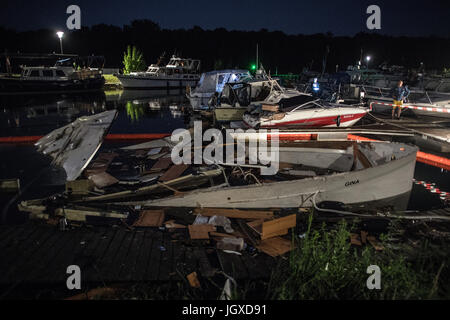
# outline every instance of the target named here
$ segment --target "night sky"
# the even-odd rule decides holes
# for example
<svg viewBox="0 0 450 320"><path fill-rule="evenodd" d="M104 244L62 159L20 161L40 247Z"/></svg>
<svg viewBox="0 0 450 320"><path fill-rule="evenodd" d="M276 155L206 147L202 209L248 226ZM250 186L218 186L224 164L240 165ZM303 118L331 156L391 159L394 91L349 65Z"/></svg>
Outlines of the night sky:
<svg viewBox="0 0 450 320"><path fill-rule="evenodd" d="M130 0L126 1L108 0L63 0L59 1L39 0L1 0L0 5L0 25L22 31L42 28L57 29L64 29L67 16L66 11L67 5L74 4L80 5L83 27L101 23L122 26L135 19L151 19L166 29L190 28L196 25L204 29L212 29L223 27L229 30L259 30L264 28L270 31L279 30L289 34L309 34L331 32L336 35L351 35L363 31L369 31L366 27L366 20L368 16L365 12L368 5L377 4L381 9L381 30L375 31L382 34L395 35L424 36L434 35L450 37L450 0L406 1L366 1L334 0L291 1L281 0L228 0L224 1L208 0L193 0L189 1L175 0L156 1L152 0Z"/></svg>

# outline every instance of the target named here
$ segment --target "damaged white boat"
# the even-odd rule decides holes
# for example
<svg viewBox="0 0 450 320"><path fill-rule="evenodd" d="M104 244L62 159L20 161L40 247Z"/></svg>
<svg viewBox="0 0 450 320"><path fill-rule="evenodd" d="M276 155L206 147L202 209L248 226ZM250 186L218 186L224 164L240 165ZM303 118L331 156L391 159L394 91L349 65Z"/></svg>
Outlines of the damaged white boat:
<svg viewBox="0 0 450 320"><path fill-rule="evenodd" d="M73 122L63 127L57 129L51 132L36 142L36 146L40 152L53 158L52 163L63 167L67 176L67 181L72 181L78 178L81 173L88 165L101 145L104 137L108 131L117 114L116 109L89 116L80 117Z"/></svg>
<svg viewBox="0 0 450 320"><path fill-rule="evenodd" d="M252 79L250 72L246 70L236 69L227 69L225 70L217 70L204 73L201 76L197 86L186 94L194 111L197 110L208 109L210 99L216 94L220 94L227 83L233 83L245 81Z"/></svg>
<svg viewBox="0 0 450 320"><path fill-rule="evenodd" d="M402 202L395 202L396 208L405 209L411 191L417 151L416 147L399 143L376 142L328 141L309 141L298 143L280 143L279 152L279 172L273 176L259 176L253 175L254 182L246 185L222 185L209 187L164 198L132 203L133 205L139 204L145 207L194 207L217 208L278 208L311 207L322 202L335 202L351 205L372 203L381 205L400 198L407 200ZM249 167L234 165L242 171ZM131 203L121 203L127 205Z"/></svg>

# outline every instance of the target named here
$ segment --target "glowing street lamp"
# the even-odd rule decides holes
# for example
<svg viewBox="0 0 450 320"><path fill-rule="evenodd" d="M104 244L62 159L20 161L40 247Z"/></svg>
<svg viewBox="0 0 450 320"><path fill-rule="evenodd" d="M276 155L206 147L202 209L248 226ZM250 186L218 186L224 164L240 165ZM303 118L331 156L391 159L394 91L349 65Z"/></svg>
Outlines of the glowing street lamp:
<svg viewBox="0 0 450 320"><path fill-rule="evenodd" d="M369 67L369 61L370 63L371 57L370 56L366 56L367 66L367 70Z"/></svg>
<svg viewBox="0 0 450 320"><path fill-rule="evenodd" d="M56 33L60 41L60 49L62 55L63 53L62 38L63 38L64 32L60 31L56 32Z"/></svg>

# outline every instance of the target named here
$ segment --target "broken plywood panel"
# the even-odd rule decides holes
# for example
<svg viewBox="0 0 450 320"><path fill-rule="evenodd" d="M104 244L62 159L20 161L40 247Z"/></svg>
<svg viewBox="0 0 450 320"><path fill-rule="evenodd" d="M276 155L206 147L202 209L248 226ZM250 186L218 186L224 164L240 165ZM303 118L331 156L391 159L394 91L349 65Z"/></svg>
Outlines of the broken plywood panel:
<svg viewBox="0 0 450 320"><path fill-rule="evenodd" d="M254 221L247 223L247 225L260 235L261 240L263 240L281 235L287 234L288 230L296 225L296 214L291 215L280 218L264 222L262 219Z"/></svg>
<svg viewBox="0 0 450 320"><path fill-rule="evenodd" d="M288 233L288 229L281 229L275 232L262 236L262 226L264 222L263 220L256 220L254 221L248 222L247 225L251 228L260 236L261 240L266 239L272 237L284 235Z"/></svg>
<svg viewBox="0 0 450 320"><path fill-rule="evenodd" d="M140 227L158 227L162 226L163 222L164 222L165 216L164 210L143 210L140 214L139 219L134 222L133 226Z"/></svg>
<svg viewBox="0 0 450 320"><path fill-rule="evenodd" d="M198 224L194 225L189 225L188 228L191 240L192 239L209 239L209 232L214 231L216 231L216 227L212 225L208 224Z"/></svg>
<svg viewBox="0 0 450 320"><path fill-rule="evenodd" d="M366 231L362 231L360 232L361 234L361 241L364 245L365 243L366 245L367 239L368 232Z"/></svg>
<svg viewBox="0 0 450 320"><path fill-rule="evenodd" d="M94 212L95 208L83 209L77 209L59 208L55 210L56 215L64 217L69 220L74 221L79 221L86 222L86 217L90 216L95 217L112 218L121 219L125 219L129 216L127 214L116 212L107 212L99 210Z"/></svg>
<svg viewBox="0 0 450 320"><path fill-rule="evenodd" d="M273 218L273 211L265 210L246 210L218 208L196 208L194 211L195 214L200 214L204 216L224 216L229 218L244 219L250 219L254 220L261 219L265 220Z"/></svg>
<svg viewBox="0 0 450 320"><path fill-rule="evenodd" d="M100 172L102 173L94 174L88 177L88 179L92 181L97 188L101 188L101 189L115 184L119 182L119 180L114 177L106 172Z"/></svg>
<svg viewBox="0 0 450 320"><path fill-rule="evenodd" d="M370 244L374 247L376 251L380 251L384 249L384 248L375 237L376 236L367 236L367 239Z"/></svg>
<svg viewBox="0 0 450 320"><path fill-rule="evenodd" d="M179 177L189 166L190 165L184 164L177 164L179 165L174 165L169 168L159 179L159 181L163 181L163 182L172 180Z"/></svg>
<svg viewBox="0 0 450 320"><path fill-rule="evenodd" d="M165 222L165 227L168 229L182 229L187 227L184 225L175 223L175 220L170 220Z"/></svg>
<svg viewBox="0 0 450 320"><path fill-rule="evenodd" d="M292 241L279 237L276 237L262 241L261 242L257 248L258 249L263 252L273 257L279 256L292 250L294 247L291 242Z"/></svg>
<svg viewBox="0 0 450 320"><path fill-rule="evenodd" d="M196 272L192 272L191 274L187 275L187 278L191 287L196 288L200 288L201 286Z"/></svg>
<svg viewBox="0 0 450 320"><path fill-rule="evenodd" d="M167 169L172 163L172 161L170 157L164 157L166 158L161 158L154 164L150 170L150 172L158 172Z"/></svg>
<svg viewBox="0 0 450 320"><path fill-rule="evenodd" d="M350 236L350 240L351 244L359 246L363 245L362 244L361 240L359 235L354 233L351 233Z"/></svg>
<svg viewBox="0 0 450 320"><path fill-rule="evenodd" d="M78 195L86 195L90 193L93 189L94 188L94 184L91 180L87 179L78 179L80 180L68 181L66 183L66 192Z"/></svg>
<svg viewBox="0 0 450 320"><path fill-rule="evenodd" d="M99 154L95 160L86 168L84 173L86 177L106 171L111 163L118 155L117 153L111 152L104 152Z"/></svg>
<svg viewBox="0 0 450 320"><path fill-rule="evenodd" d="M20 180L18 179L3 179L1 180L0 181L0 192L18 192L20 189Z"/></svg>

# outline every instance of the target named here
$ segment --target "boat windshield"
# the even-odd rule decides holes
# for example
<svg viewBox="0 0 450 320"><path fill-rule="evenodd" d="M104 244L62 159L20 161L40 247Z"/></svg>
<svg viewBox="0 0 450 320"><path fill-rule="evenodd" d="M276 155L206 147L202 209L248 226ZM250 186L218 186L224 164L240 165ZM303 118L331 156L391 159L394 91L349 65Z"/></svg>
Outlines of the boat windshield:
<svg viewBox="0 0 450 320"><path fill-rule="evenodd" d="M288 112L293 111L299 109L305 109L321 107L321 103L325 102L317 98L309 95L301 95L295 97L296 103L293 105L288 105L287 107L283 108L282 109L283 112Z"/></svg>

